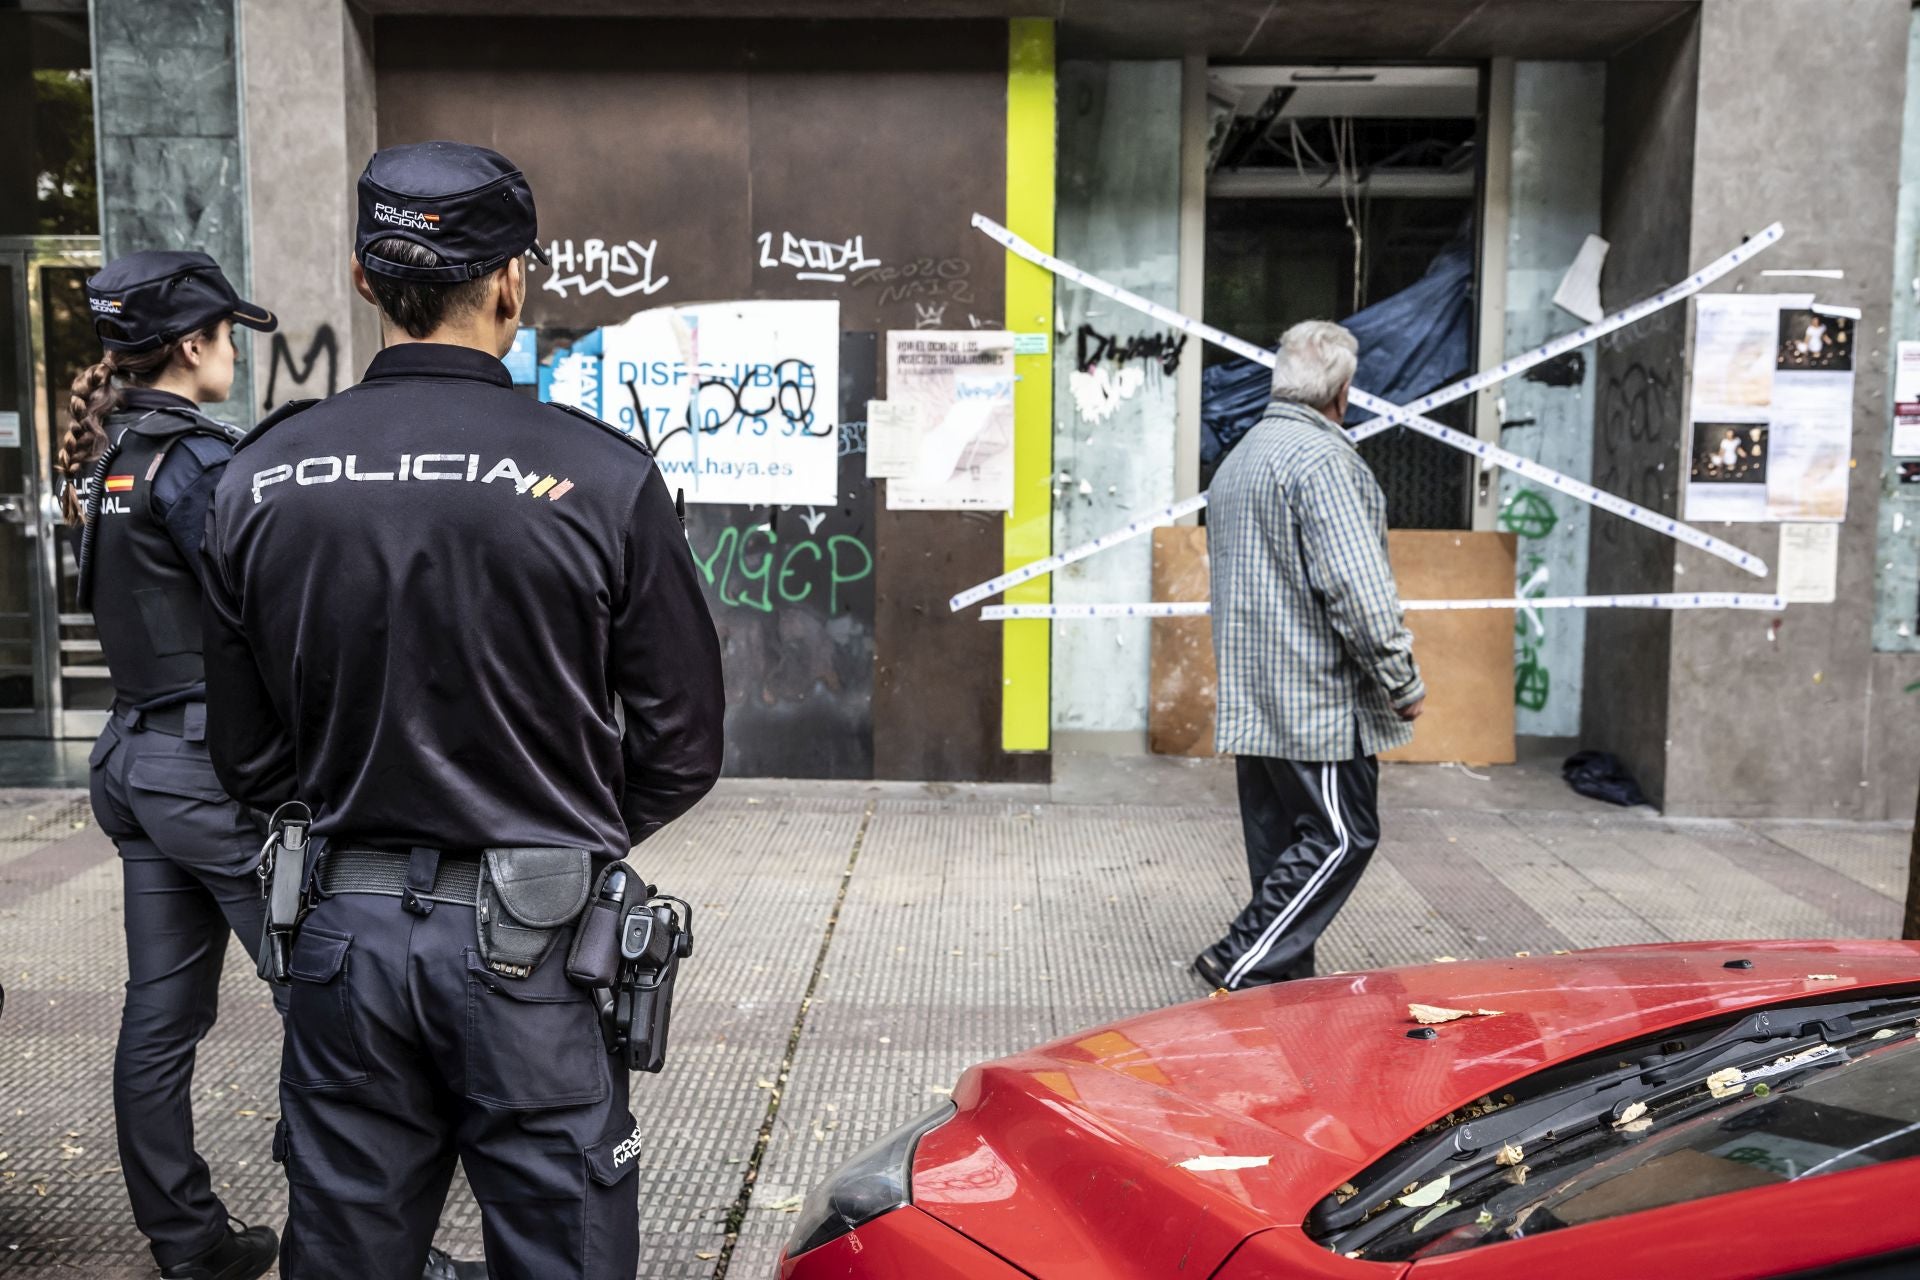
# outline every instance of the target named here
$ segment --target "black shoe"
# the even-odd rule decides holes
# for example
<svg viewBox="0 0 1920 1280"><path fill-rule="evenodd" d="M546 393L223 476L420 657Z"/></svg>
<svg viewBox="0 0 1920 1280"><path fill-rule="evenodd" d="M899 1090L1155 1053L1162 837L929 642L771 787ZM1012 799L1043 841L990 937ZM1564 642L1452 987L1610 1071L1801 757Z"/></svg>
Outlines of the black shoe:
<svg viewBox="0 0 1920 1280"><path fill-rule="evenodd" d="M485 1261L457 1261L437 1247L430 1247L421 1280L488 1280L489 1275Z"/></svg>
<svg viewBox="0 0 1920 1280"><path fill-rule="evenodd" d="M1227 974L1208 952L1204 951L1195 958L1190 967L1190 971L1199 979L1210 995L1228 987Z"/></svg>
<svg viewBox="0 0 1920 1280"><path fill-rule="evenodd" d="M256 1280L273 1266L277 1256L279 1243L276 1233L266 1226L250 1227L235 1220L231 1224L226 1235L213 1247L195 1258L162 1270L163 1280Z"/></svg>

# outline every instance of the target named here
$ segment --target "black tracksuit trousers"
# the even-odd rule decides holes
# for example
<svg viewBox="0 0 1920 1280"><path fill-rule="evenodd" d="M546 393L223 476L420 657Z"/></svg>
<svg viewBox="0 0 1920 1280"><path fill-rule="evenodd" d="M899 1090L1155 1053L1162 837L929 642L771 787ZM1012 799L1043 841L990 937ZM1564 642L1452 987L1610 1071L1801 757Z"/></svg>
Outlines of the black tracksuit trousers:
<svg viewBox="0 0 1920 1280"><path fill-rule="evenodd" d="M1378 764L1373 756L1325 763L1239 755L1236 760L1238 790L1252 889L1250 900L1232 922L1226 936L1205 953L1226 973L1226 987L1235 990L1314 974L1315 943L1357 885L1380 839L1377 805Z"/></svg>

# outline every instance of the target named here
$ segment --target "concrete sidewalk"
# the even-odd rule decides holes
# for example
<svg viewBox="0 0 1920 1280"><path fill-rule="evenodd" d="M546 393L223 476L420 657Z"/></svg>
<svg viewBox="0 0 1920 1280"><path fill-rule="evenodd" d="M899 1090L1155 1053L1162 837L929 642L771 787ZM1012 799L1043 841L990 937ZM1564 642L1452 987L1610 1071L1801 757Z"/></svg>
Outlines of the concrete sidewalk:
<svg viewBox="0 0 1920 1280"><path fill-rule="evenodd" d="M699 953L683 973L667 1072L635 1079L635 1111L653 1141L642 1167L642 1277L767 1277L802 1193L839 1161L938 1100L969 1063L1200 993L1183 966L1239 905L1246 880L1230 767L1216 762L1062 759L1055 787L997 788L731 782L643 851L644 873L696 904ZM1320 951L1322 968L1341 969L1667 939L1770 936L1887 936L1896 932L1909 835L1900 825L1674 820L1584 802L1539 766L1491 772L1390 765L1383 779L1385 845ZM115 1155L108 1080L124 967L118 866L76 791L0 792L0 1089L0 1274L139 1278L155 1274L129 1216ZM278 1035L270 1003L236 945L223 989L222 1021L202 1047L195 1087L203 1149L235 1215L276 1224L284 1214L284 1184L269 1158ZM466 1257L480 1251L478 1211L458 1187L441 1226L441 1244Z"/></svg>

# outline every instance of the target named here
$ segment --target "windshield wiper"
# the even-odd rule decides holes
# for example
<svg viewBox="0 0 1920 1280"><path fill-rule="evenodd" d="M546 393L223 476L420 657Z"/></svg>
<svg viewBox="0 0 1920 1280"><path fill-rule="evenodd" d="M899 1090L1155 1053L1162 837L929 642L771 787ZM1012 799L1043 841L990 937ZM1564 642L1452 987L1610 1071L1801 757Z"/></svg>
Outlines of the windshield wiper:
<svg viewBox="0 0 1920 1280"><path fill-rule="evenodd" d="M1674 1033L1604 1052L1602 1058L1640 1057L1635 1062L1559 1085L1485 1115L1471 1118L1407 1147L1373 1167L1354 1183L1358 1192L1342 1200L1337 1192L1322 1199L1309 1214L1305 1228L1316 1241L1348 1230L1377 1212L1364 1233L1369 1240L1423 1209L1382 1203L1401 1196L1403 1189L1446 1173L1462 1186L1496 1167L1498 1153L1509 1144L1530 1152L1618 1119L1633 1102L1695 1087L1717 1070L1854 1038L1920 1014L1920 997L1881 998L1756 1011L1694 1042ZM1847 1057L1840 1053L1806 1061L1805 1069L1837 1064ZM1340 1245L1353 1248L1359 1241L1342 1238Z"/></svg>

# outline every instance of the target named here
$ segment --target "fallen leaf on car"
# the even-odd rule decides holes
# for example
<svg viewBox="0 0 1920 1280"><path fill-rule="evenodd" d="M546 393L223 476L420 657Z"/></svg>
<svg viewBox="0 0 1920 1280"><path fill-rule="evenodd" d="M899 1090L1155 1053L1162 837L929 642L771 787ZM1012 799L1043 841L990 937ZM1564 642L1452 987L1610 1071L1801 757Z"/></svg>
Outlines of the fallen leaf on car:
<svg viewBox="0 0 1920 1280"><path fill-rule="evenodd" d="M1226 987L1220 987L1213 990L1208 997L1210 999L1222 999L1228 997L1231 993Z"/></svg>
<svg viewBox="0 0 1920 1280"><path fill-rule="evenodd" d="M1453 1009L1411 1002L1408 1007L1409 1015L1420 1025L1431 1025L1444 1023L1473 1015L1470 1010Z"/></svg>
<svg viewBox="0 0 1920 1280"><path fill-rule="evenodd" d="M1872 1040L1877 1041L1891 1038L1896 1035L1896 1031L1891 1028L1884 1028L1875 1032L1871 1038Z"/></svg>
<svg viewBox="0 0 1920 1280"><path fill-rule="evenodd" d="M1490 1211L1483 1209L1476 1218L1475 1225L1484 1227L1492 1225L1494 1220Z"/></svg>
<svg viewBox="0 0 1920 1280"><path fill-rule="evenodd" d="M1650 1128L1653 1122L1651 1117L1642 1117L1635 1120L1623 1123L1618 1126L1619 1131L1630 1134L1635 1134L1643 1132Z"/></svg>
<svg viewBox="0 0 1920 1280"><path fill-rule="evenodd" d="M1637 1120L1646 1115L1648 1108L1644 1102L1633 1102L1627 1106L1613 1123L1615 1128L1620 1128Z"/></svg>
<svg viewBox="0 0 1920 1280"><path fill-rule="evenodd" d="M1349 1182L1340 1185L1334 1193L1337 1203L1343 1204L1358 1194L1358 1188L1353 1184Z"/></svg>
<svg viewBox="0 0 1920 1280"><path fill-rule="evenodd" d="M1411 1230L1416 1233L1424 1229L1433 1221L1460 1206L1460 1200L1448 1200L1434 1206L1421 1215L1413 1224Z"/></svg>
<svg viewBox="0 0 1920 1280"><path fill-rule="evenodd" d="M1405 1207L1423 1208L1431 1206L1440 1201L1450 1187L1450 1175L1444 1175L1423 1185L1417 1185L1397 1199L1397 1203Z"/></svg>
<svg viewBox="0 0 1920 1280"><path fill-rule="evenodd" d="M1265 1166L1271 1163L1272 1155L1256 1156L1198 1156L1179 1163L1178 1167L1196 1172L1229 1171Z"/></svg>
<svg viewBox="0 0 1920 1280"><path fill-rule="evenodd" d="M1840 980L1840 975L1834 974L1808 974L1806 980L1813 981L1836 981Z"/></svg>
<svg viewBox="0 0 1920 1280"><path fill-rule="evenodd" d="M1519 1164L1508 1171L1508 1179L1514 1185L1525 1185L1530 1171L1529 1166Z"/></svg>
<svg viewBox="0 0 1920 1280"><path fill-rule="evenodd" d="M1496 1016L1503 1016L1503 1011L1497 1011L1478 1008L1473 1011L1477 1016L1493 1017Z"/></svg>
<svg viewBox="0 0 1920 1280"><path fill-rule="evenodd" d="M1496 1165L1500 1167L1510 1167L1520 1165L1524 1158L1524 1151L1520 1145L1508 1143L1503 1145L1496 1157Z"/></svg>
<svg viewBox="0 0 1920 1280"><path fill-rule="evenodd" d="M1712 1097L1718 1099L1734 1096L1744 1089L1744 1073L1738 1068L1731 1067L1712 1073L1705 1082Z"/></svg>

